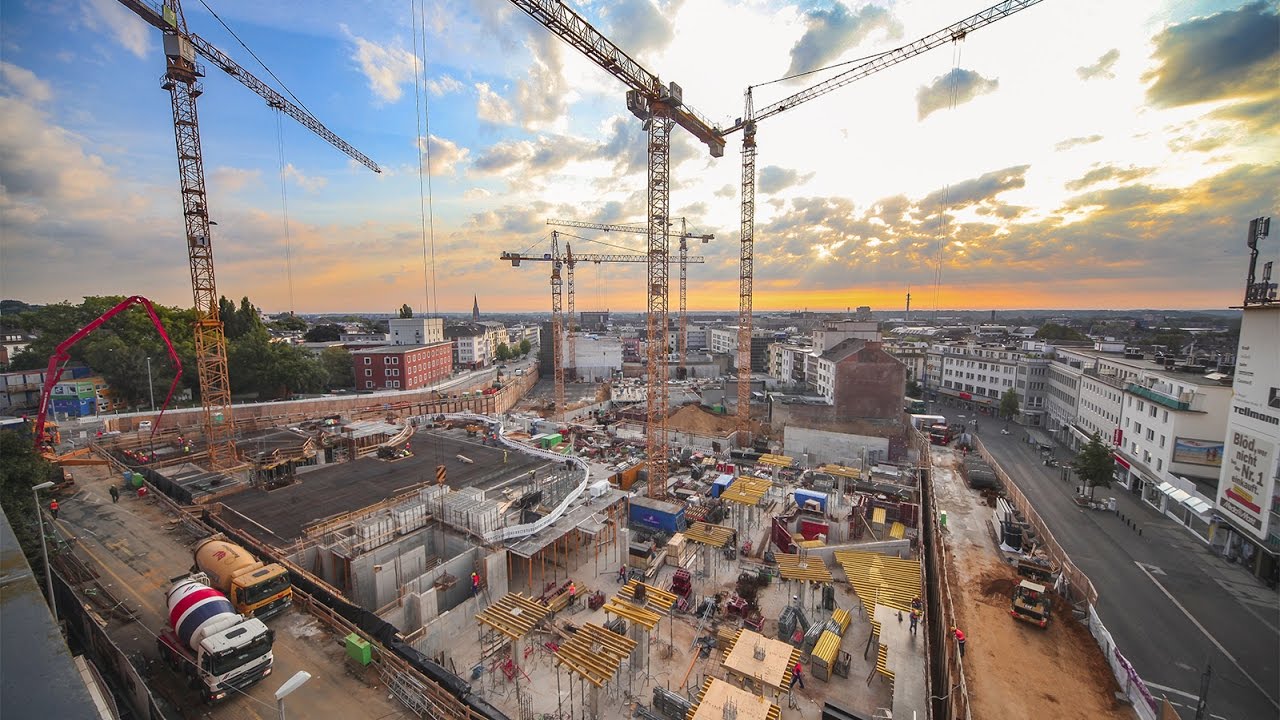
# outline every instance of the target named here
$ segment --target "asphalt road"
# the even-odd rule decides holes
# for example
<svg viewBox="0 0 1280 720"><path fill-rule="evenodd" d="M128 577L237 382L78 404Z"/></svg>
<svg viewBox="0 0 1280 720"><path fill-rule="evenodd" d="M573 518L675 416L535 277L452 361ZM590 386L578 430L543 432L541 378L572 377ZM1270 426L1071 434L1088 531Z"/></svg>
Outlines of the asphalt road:
<svg viewBox="0 0 1280 720"><path fill-rule="evenodd" d="M1265 588L1241 569L1218 557L1184 527L1155 511L1123 488L1098 489L1098 497L1116 497L1119 513L1081 509L1073 503L1074 482L1062 479L1062 469L1044 466L1035 446L1026 444L1017 425L1008 436L1000 434L1001 422L985 416L979 421L982 442L1033 504L1061 546L1092 581L1099 594L1097 612L1118 646L1157 697L1168 697L1183 718L1194 719L1204 668L1211 664L1212 674L1208 692L1208 717L1230 720L1274 718L1280 714L1280 632L1277 628L1280 613L1276 592ZM1068 460L1070 452L1059 447L1058 458Z"/></svg>

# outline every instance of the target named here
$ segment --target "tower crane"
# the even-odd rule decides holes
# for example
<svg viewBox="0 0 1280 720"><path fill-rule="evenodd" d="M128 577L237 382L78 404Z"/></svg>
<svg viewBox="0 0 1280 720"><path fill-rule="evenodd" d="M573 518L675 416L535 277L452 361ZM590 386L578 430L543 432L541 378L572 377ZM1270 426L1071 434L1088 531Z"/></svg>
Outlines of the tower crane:
<svg viewBox="0 0 1280 720"><path fill-rule="evenodd" d="M720 133L722 138L740 130L743 134L742 149L740 241L740 271L738 341L737 436L741 444L749 436L750 405L750 366L752 327L752 300L754 269L754 244L756 133L756 127L759 122L946 43L962 40L969 33L1041 2L1043 0L1005 0L991 7L910 43L878 55L834 76L755 111L750 86L745 91L744 115Z"/></svg>
<svg viewBox="0 0 1280 720"><path fill-rule="evenodd" d="M681 230L677 236L679 240L679 330L678 342L679 367L684 368L686 363L687 347L687 285L688 239L696 239L705 244L714 239L714 234L694 234L688 232L686 218L680 216ZM602 230L607 232L614 231L628 233L645 234L648 229L637 225L614 224L559 220L548 220L547 225ZM571 324L574 316L572 263L569 267L568 308ZM576 356L572 328L570 328L568 365L576 368ZM677 219L672 219L671 224Z"/></svg>
<svg viewBox="0 0 1280 720"><path fill-rule="evenodd" d="M118 0L146 22L162 31L167 67L160 86L170 93L178 160L185 229L196 317L194 332L196 360L203 411L203 427L211 466L217 468L230 467L235 461L234 433L224 327L220 318L214 271L212 242L197 114L196 99L204 92L200 79L205 76L205 67L196 61L197 53L262 97L270 107L284 112L352 158L375 172L382 172L377 164L336 135L306 110L295 105L201 37L188 31L180 0L163 0L163 4L142 0Z"/></svg>
<svg viewBox="0 0 1280 720"><path fill-rule="evenodd" d="M629 88L626 94L626 108L643 122L648 135L647 206L647 396L646 450L648 461L648 488L651 498L664 495L668 471L667 404L667 379L664 358L668 303L668 247L666 234L669 218L670 194L670 135L673 123L682 127L707 146L712 157L723 157L725 142L721 130L684 103L681 86L673 82L664 85L659 78L638 63L604 36L576 12L558 0L510 0L514 5L618 79Z"/></svg>
<svg viewBox="0 0 1280 720"><path fill-rule="evenodd" d="M552 345L553 375L555 387L556 414L563 419L565 408L564 372L565 360L562 345L562 335L564 324L562 312L562 297L566 282L571 293L573 285L573 269L578 262L603 263L646 263L651 260L649 255L613 254L573 254L567 242L565 256L559 253L559 231L552 231L551 252L540 255L533 255L514 252L501 252L500 260L509 261L513 267L519 267L523 261L552 262L551 276L552 308ZM706 262L702 256L687 257L687 262L697 264ZM662 348L666 347L665 327L662 339ZM562 276L562 265L565 271Z"/></svg>

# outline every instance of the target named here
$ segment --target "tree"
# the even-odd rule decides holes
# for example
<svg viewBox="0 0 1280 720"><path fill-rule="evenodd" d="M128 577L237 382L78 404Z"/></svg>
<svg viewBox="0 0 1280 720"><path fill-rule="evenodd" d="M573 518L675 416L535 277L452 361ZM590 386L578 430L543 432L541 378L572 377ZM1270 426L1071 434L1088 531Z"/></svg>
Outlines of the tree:
<svg viewBox="0 0 1280 720"><path fill-rule="evenodd" d="M1110 448L1102 442L1099 434L1095 432L1087 444L1080 449L1075 458L1074 465L1075 472L1090 490L1090 497L1092 498L1096 487L1109 487L1114 477L1114 459Z"/></svg>
<svg viewBox="0 0 1280 720"><path fill-rule="evenodd" d="M329 389L342 388L355 388L355 379L352 358L349 351L341 347L332 347L325 350L321 355L321 363L326 373L326 385Z"/></svg>
<svg viewBox="0 0 1280 720"><path fill-rule="evenodd" d="M327 342L340 340L343 330L341 326L334 324L321 324L313 327L305 333L304 338L305 342Z"/></svg>
<svg viewBox="0 0 1280 720"><path fill-rule="evenodd" d="M499 343L495 352L496 359L500 362L504 362L512 358L512 354L510 349L506 343Z"/></svg>
<svg viewBox="0 0 1280 720"><path fill-rule="evenodd" d="M302 332L308 330L308 323L303 319L289 313L283 313L273 317L271 328L282 331L287 331Z"/></svg>
<svg viewBox="0 0 1280 720"><path fill-rule="evenodd" d="M905 390L905 395L908 397L918 399L922 398L923 392L923 388L917 380L913 379L907 382Z"/></svg>
<svg viewBox="0 0 1280 720"><path fill-rule="evenodd" d="M44 566L40 559L39 519L31 487L53 477L54 467L36 453L30 439L21 433L5 430L0 432L0 457L5 458L0 464L0 504L35 575L37 582L44 586Z"/></svg>
<svg viewBox="0 0 1280 720"><path fill-rule="evenodd" d="M519 345L519 350L521 355L528 355L531 350L531 342L527 339L522 339Z"/></svg>
<svg viewBox="0 0 1280 720"><path fill-rule="evenodd" d="M399 310L399 318L410 318L414 317L413 309L407 304L403 304Z"/></svg>
<svg viewBox="0 0 1280 720"><path fill-rule="evenodd" d="M1010 388L1003 393L1000 406L1000 415L1007 420L1016 418L1020 411L1020 398L1016 390Z"/></svg>
<svg viewBox="0 0 1280 720"><path fill-rule="evenodd" d="M1065 326L1053 323L1046 323L1035 334L1035 339L1051 340L1086 341L1088 337L1073 329Z"/></svg>

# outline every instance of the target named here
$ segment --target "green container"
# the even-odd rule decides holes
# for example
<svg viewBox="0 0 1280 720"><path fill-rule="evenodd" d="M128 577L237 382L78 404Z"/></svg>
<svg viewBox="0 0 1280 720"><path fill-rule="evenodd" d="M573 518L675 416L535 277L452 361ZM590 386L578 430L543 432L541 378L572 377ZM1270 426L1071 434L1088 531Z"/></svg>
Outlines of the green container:
<svg viewBox="0 0 1280 720"><path fill-rule="evenodd" d="M945 528L947 524L947 511L940 511L939 516L940 526Z"/></svg>
<svg viewBox="0 0 1280 720"><path fill-rule="evenodd" d="M357 634L353 633L346 636L345 641L346 652L349 657L362 665L367 666L371 661L371 645Z"/></svg>

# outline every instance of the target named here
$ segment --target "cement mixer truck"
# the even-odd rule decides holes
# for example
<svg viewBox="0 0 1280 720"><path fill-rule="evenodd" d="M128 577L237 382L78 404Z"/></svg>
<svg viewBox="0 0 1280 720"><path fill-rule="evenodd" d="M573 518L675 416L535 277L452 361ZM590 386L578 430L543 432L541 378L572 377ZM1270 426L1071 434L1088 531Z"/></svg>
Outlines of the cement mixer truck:
<svg viewBox="0 0 1280 720"><path fill-rule="evenodd" d="M158 636L158 647L162 658L172 667L190 677L192 686L201 691L206 702L216 702L261 680L272 672L273 658L272 649L274 634L261 620L236 614L227 598L208 584L208 579L200 572L176 579L166 594L169 624Z"/></svg>
<svg viewBox="0 0 1280 720"><path fill-rule="evenodd" d="M207 575L212 586L229 598L237 612L249 617L265 619L286 609L292 603L292 587L288 571L278 563L264 564L241 546L228 541L224 537L216 535L197 544L194 550L196 570Z"/></svg>

